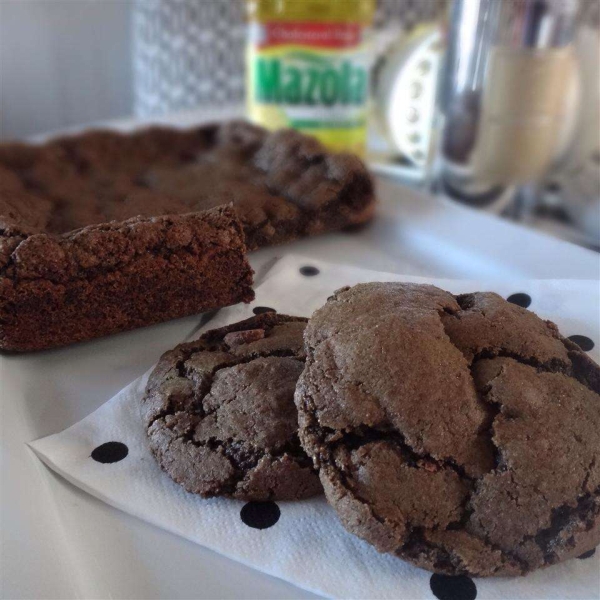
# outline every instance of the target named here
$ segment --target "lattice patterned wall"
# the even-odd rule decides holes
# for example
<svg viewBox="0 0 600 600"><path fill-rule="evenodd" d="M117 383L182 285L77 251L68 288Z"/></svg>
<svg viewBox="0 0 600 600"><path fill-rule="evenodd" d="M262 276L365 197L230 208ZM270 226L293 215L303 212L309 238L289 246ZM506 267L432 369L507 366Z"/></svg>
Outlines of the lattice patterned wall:
<svg viewBox="0 0 600 600"><path fill-rule="evenodd" d="M245 6L244 0L136 0L133 18L134 100L135 113L139 116L153 115L210 104L239 103L244 96L244 51L246 27L244 22ZM434 19L446 10L448 0L379 0L374 26L378 28L394 24L408 30L419 22ZM600 0L582 0L582 21L598 23Z"/></svg>

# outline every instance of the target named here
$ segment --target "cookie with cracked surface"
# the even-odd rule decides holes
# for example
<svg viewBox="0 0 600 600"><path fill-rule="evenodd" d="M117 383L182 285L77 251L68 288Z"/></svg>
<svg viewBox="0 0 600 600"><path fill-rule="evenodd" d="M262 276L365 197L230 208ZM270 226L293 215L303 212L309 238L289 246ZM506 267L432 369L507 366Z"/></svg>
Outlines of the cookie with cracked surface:
<svg viewBox="0 0 600 600"><path fill-rule="evenodd" d="M574 344L561 336L554 324L489 292L455 296L432 286L396 283L372 283L339 290L312 316L305 331L306 365L296 387L301 442L317 467L327 498L348 530L374 545L380 552L390 552L421 567L440 573L480 576L520 574L582 554L600 543L600 368Z"/></svg>
<svg viewBox="0 0 600 600"><path fill-rule="evenodd" d="M323 492L317 475L299 443L297 413L293 398L296 382L303 368L305 358L302 339L307 320L268 312L226 327L209 331L196 341L183 344L164 354L150 377L142 404L142 413L152 451L161 467L188 491L205 497L227 496L245 500L288 500L304 498Z"/></svg>

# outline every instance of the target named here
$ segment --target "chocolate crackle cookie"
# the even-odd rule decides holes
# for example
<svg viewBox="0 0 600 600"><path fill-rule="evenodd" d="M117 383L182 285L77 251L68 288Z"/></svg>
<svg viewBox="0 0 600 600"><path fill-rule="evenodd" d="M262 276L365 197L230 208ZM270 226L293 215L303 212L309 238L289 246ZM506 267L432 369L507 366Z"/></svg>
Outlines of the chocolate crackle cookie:
<svg viewBox="0 0 600 600"><path fill-rule="evenodd" d="M199 340L183 344L164 354L150 377L141 408L152 451L161 467L188 491L207 497L223 495L246 500L289 500L309 497L322 491L317 475L299 443L297 413L293 398L296 382L303 368L305 358L302 339L307 320L268 312L235 324L205 333Z"/></svg>
<svg viewBox="0 0 600 600"><path fill-rule="evenodd" d="M432 286L395 283L372 283L339 290L310 320L305 333L306 366L296 388L301 442L318 467L327 498L348 530L374 545L380 552L390 552L421 567L440 573L482 576L522 574L579 555L600 544L600 368L573 343L561 336L554 324L489 292L455 296Z"/></svg>

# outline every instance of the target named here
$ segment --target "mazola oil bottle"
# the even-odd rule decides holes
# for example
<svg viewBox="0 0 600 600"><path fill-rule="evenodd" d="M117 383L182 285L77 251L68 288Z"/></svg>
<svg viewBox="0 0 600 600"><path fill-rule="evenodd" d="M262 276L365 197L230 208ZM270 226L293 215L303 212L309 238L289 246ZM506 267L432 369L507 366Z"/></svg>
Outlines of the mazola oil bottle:
<svg viewBox="0 0 600 600"><path fill-rule="evenodd" d="M290 126L317 137L331 150L364 153L366 143L371 57L369 38L376 0L247 0L249 23L247 53L247 104L249 119L271 130Z"/></svg>

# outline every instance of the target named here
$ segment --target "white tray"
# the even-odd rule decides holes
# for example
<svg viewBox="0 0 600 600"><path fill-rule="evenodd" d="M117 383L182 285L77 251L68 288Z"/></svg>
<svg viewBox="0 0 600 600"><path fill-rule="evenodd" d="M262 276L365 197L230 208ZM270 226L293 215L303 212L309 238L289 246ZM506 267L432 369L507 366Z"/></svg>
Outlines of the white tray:
<svg viewBox="0 0 600 600"><path fill-rule="evenodd" d="M201 317L195 316L67 348L28 355L0 356L1 490L1 514L0 533L2 545L1 597L5 598L309 598L315 596L286 583L250 569L122 513L81 492L46 469L25 446L25 442L60 431L86 416L152 365L160 354L190 334L198 325ZM599 279L600 255L471 210L434 199L384 180L378 180L380 204L375 222L360 232L332 234L254 253L250 258L259 279L275 258L288 252L395 273L467 279L500 279L514 281L514 292L522 291L524 280L534 278Z"/></svg>

